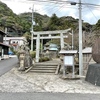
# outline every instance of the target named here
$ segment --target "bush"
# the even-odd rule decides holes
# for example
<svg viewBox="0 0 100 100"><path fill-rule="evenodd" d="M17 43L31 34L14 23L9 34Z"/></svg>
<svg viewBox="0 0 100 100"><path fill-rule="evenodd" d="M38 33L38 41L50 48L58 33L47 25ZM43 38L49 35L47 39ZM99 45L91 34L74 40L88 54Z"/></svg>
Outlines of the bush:
<svg viewBox="0 0 100 100"><path fill-rule="evenodd" d="M30 51L30 56L33 58L35 58L36 54L36 51Z"/></svg>
<svg viewBox="0 0 100 100"><path fill-rule="evenodd" d="M39 59L39 62L49 61L50 59L47 57L43 57Z"/></svg>

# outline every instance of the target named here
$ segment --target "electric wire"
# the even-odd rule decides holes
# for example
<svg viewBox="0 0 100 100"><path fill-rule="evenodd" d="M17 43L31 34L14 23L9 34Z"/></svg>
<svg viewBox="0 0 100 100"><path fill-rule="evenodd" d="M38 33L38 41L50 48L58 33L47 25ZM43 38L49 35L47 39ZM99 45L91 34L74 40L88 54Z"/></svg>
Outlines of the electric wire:
<svg viewBox="0 0 100 100"><path fill-rule="evenodd" d="M47 0L49 1L45 0L28 0L26 1L31 1L44 2L49 2L54 3L56 0ZM69 1L65 1L57 0L59 3L71 3L80 4L77 2ZM100 7L100 5L88 3L80 3L83 5L88 5Z"/></svg>
<svg viewBox="0 0 100 100"><path fill-rule="evenodd" d="M70 1L57 0L23 0L25 1L20 0L20 2L28 2L26 1L31 2L31 1L34 2L34 1L40 3L38 2L43 2L46 3L44 2L54 3L58 2L59 3L65 3L72 4L70 3L80 4L78 2ZM100 7L100 5L96 4L86 3L80 3L83 5L88 5ZM13 1L11 0L3 0L6 1Z"/></svg>
<svg viewBox="0 0 100 100"><path fill-rule="evenodd" d="M100 5L87 3L81 3L83 5L81 6L86 6L89 5L87 6L99 8L100 6ZM54 3L56 1L54 0L50 0L46 1L48 0L43 1L39 0L27 0L30 1L35 1L46 2L50 2ZM66 3L64 2L71 3L74 1L64 1L59 0L56 2L62 3ZM74 2L77 4L80 4L78 2ZM81 9L83 10L84 7ZM72 9L72 6L71 7ZM87 7L85 7L85 8L86 8ZM97 10L97 9L96 8L96 10Z"/></svg>
<svg viewBox="0 0 100 100"><path fill-rule="evenodd" d="M92 11L89 7L90 6L86 5L94 17L96 21L98 20L94 13ZM84 1L85 3L85 0Z"/></svg>
<svg viewBox="0 0 100 100"><path fill-rule="evenodd" d="M53 12L57 10L55 9L59 9L61 6L62 10L65 8L76 9L78 8L74 8L66 6L66 8L63 4L63 6L61 5L58 7L59 6L55 7L50 7L47 9L48 8L43 9L46 11L47 10L49 12ZM40 9L38 10L36 11L43 11Z"/></svg>
<svg viewBox="0 0 100 100"><path fill-rule="evenodd" d="M50 6L50 7L45 8L44 11L46 9L46 11L50 12L54 12L55 14L55 12L59 10L59 6L60 7L62 8L62 6L62 4L59 5L59 2L57 1L56 0L55 5L54 7L51 3ZM65 5L63 8L65 8L78 9L76 7L74 8L70 6L65 7ZM39 10L36 11L41 11L41 9ZM45 6L47 6L46 4ZM58 10L56 9L58 8ZM63 3L63 5L64 5L64 4ZM43 10L43 9L42 9L42 10ZM61 9L60 9L60 10L61 10Z"/></svg>

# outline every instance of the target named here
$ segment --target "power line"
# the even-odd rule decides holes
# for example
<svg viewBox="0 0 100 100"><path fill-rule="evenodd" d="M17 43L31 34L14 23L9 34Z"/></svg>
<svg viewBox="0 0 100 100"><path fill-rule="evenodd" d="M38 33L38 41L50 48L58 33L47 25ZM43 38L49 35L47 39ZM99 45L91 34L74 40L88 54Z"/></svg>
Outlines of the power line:
<svg viewBox="0 0 100 100"><path fill-rule="evenodd" d="M56 6L52 6L52 5L47 7L50 9L44 8L48 11L51 12L53 10L54 12L54 9L57 10L56 8L59 8L58 4L57 6L58 2L56 2ZM62 4L59 6L62 7Z"/></svg>
<svg viewBox="0 0 100 100"><path fill-rule="evenodd" d="M17 2L23 2L23 3L28 1L29 2L39 2L37 3L41 2L45 3L46 2L52 3L56 3L56 2L60 4L63 3L65 3L72 4L70 3L75 4L79 4L79 2L69 1L56 0L23 0L25 1L20 0L20 1ZM96 4L88 3L80 3L83 5L89 5L93 6L100 7L100 5ZM11 0L3 0L6 1L13 1Z"/></svg>
<svg viewBox="0 0 100 100"><path fill-rule="evenodd" d="M96 20L97 22L98 19L97 18L88 5L86 5L92 14ZM85 3L85 0L84 1Z"/></svg>
<svg viewBox="0 0 100 100"><path fill-rule="evenodd" d="M61 9L66 8L77 9L77 7L74 7L74 8L70 5L69 7L67 4L67 7L63 5L66 5L63 3L59 5L59 2L57 1L56 0L55 5L54 7L52 3L50 5L46 4L48 5L44 5L48 7L44 8L44 11L46 10L48 12L54 12L54 13L58 11L59 9L59 7L61 11ZM43 9L39 9L41 10L36 10L38 11L42 11ZM58 9L56 9L57 7ZM62 8L62 7L63 7L64 8Z"/></svg>
<svg viewBox="0 0 100 100"><path fill-rule="evenodd" d="M54 11L55 12L57 13L60 9L61 10L63 6L63 5L60 7L58 7L60 8Z"/></svg>
<svg viewBox="0 0 100 100"><path fill-rule="evenodd" d="M66 1L56 0L58 1L54 0L47 0L49 1L45 0L28 0L26 1L30 1L43 2L48 2L53 3L57 2L62 3L70 3L75 4L79 4L79 2L70 1ZM100 7L100 5L88 3L80 3L83 5L88 5Z"/></svg>
<svg viewBox="0 0 100 100"><path fill-rule="evenodd" d="M49 12L52 12L50 11L55 12L60 8L60 9L67 8L74 9L78 9L76 7L72 8L71 6L67 6L65 7L64 4L59 5L61 6L50 6L52 7L49 6L46 8L43 9ZM38 10L36 11L43 11L40 9Z"/></svg>

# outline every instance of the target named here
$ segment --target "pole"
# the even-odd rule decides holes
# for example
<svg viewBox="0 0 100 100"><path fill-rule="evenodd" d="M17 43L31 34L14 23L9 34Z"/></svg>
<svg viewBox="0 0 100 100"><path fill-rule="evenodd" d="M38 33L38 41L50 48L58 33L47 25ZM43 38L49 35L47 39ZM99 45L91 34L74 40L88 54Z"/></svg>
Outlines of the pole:
<svg viewBox="0 0 100 100"><path fill-rule="evenodd" d="M36 62L39 62L39 56L40 44L40 34L37 34L36 45Z"/></svg>
<svg viewBox="0 0 100 100"><path fill-rule="evenodd" d="M8 44L6 43L7 41L6 42L7 32L7 26L5 29L5 44Z"/></svg>
<svg viewBox="0 0 100 100"><path fill-rule="evenodd" d="M73 38L74 33L73 35L73 29L72 32L72 51L74 47L74 38L73 40L74 36Z"/></svg>
<svg viewBox="0 0 100 100"><path fill-rule="evenodd" d="M60 36L62 38L60 38L61 50L64 49L64 42L63 33L61 33Z"/></svg>
<svg viewBox="0 0 100 100"><path fill-rule="evenodd" d="M41 53L42 55L43 47L43 39L41 39ZM43 38L43 35L42 36Z"/></svg>
<svg viewBox="0 0 100 100"><path fill-rule="evenodd" d="M31 51L33 51L33 16L34 10L34 6L33 4L32 13L32 23L31 36Z"/></svg>
<svg viewBox="0 0 100 100"><path fill-rule="evenodd" d="M82 48L82 26L81 13L81 0L79 0L79 75L82 76L83 74L83 61Z"/></svg>

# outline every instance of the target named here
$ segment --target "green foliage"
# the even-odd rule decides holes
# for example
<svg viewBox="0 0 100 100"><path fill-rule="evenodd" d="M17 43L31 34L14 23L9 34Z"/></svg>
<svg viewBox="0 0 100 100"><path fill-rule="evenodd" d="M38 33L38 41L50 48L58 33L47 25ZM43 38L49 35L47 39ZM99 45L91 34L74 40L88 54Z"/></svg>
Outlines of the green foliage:
<svg viewBox="0 0 100 100"><path fill-rule="evenodd" d="M39 62L43 62L51 60L47 57L41 57L39 60Z"/></svg>
<svg viewBox="0 0 100 100"><path fill-rule="evenodd" d="M60 43L60 39L53 39L48 42L51 43L59 45Z"/></svg>
<svg viewBox="0 0 100 100"><path fill-rule="evenodd" d="M23 34L27 32L30 32L32 23L32 13L23 13L18 15L14 14L12 10L8 7L7 6L7 5L1 2L0 3L0 27L3 27L3 28L0 28L0 29L4 29L5 26L6 27L10 28L9 32L10 31L12 30L10 29L14 29L15 30L14 35L15 33L16 31L18 35L19 31L22 35L23 32ZM54 14L50 17L49 17L46 15L41 15L35 12L34 11L34 16L33 20L35 21L34 30L35 31L46 31L51 30L49 31L54 30L59 30L71 28L74 30L78 27L76 27L78 24L78 19L75 19L70 16L60 17L62 18L57 17L56 14ZM98 29L99 27L99 22L98 20L97 27ZM88 27L90 25L87 25L85 23L84 26L86 25ZM8 33L10 34L10 32Z"/></svg>
<svg viewBox="0 0 100 100"><path fill-rule="evenodd" d="M57 30L60 24L60 20L59 19L56 15L57 14L53 14L49 21L48 25L48 29L51 30Z"/></svg>
<svg viewBox="0 0 100 100"><path fill-rule="evenodd" d="M2 12L4 14L2 15L9 16L13 15L13 11L8 7L6 7L8 6L0 1L0 12Z"/></svg>
<svg viewBox="0 0 100 100"><path fill-rule="evenodd" d="M95 26L95 30L100 30L100 21L99 19Z"/></svg>
<svg viewBox="0 0 100 100"><path fill-rule="evenodd" d="M35 58L36 54L36 51L30 51L30 54L32 58Z"/></svg>
<svg viewBox="0 0 100 100"><path fill-rule="evenodd" d="M93 30L93 25L91 25L88 23L83 23L82 28L83 31L90 32L91 30L92 28Z"/></svg>
<svg viewBox="0 0 100 100"><path fill-rule="evenodd" d="M5 26L6 27L10 29L8 31L9 35L10 35L12 28L15 33L16 31L16 35L17 34L21 33L20 34L24 33L28 31L29 32L30 31L31 23L24 19L23 19L18 15L14 14L12 10L5 4L1 2L0 3L0 12L2 12L0 15L0 27L4 27L2 28L3 30Z"/></svg>
<svg viewBox="0 0 100 100"><path fill-rule="evenodd" d="M27 32L24 34L23 35L27 40L27 41L31 40L31 34L28 32Z"/></svg>
<svg viewBox="0 0 100 100"><path fill-rule="evenodd" d="M0 3L0 30L1 28L3 32L6 26L7 27L9 35L14 36L25 36L29 43L30 46L31 37L30 30L31 32L32 20L32 13L28 12L29 13L23 13L18 15L14 14L12 10L5 4L1 2ZM50 17L46 15L42 15L35 12L34 11L34 16L33 21L34 19L35 25L33 26L33 30L36 31L45 31L60 30L64 30L69 28L74 29L72 30L76 33L78 33L78 19L76 19L70 16L59 17L58 18L56 14L54 14ZM83 29L82 27L83 31L89 32L93 32L92 31L97 34L100 34L99 29L100 31L100 20L97 20L99 21L95 24L97 25L91 25L88 23L84 23L84 22L82 23ZM43 40L43 42L44 44L49 41L52 43L54 43L59 44L59 40L54 40L50 41L49 39L47 40ZM74 44L77 41L79 40L74 38ZM34 49L35 48L35 44L33 41L34 45Z"/></svg>

